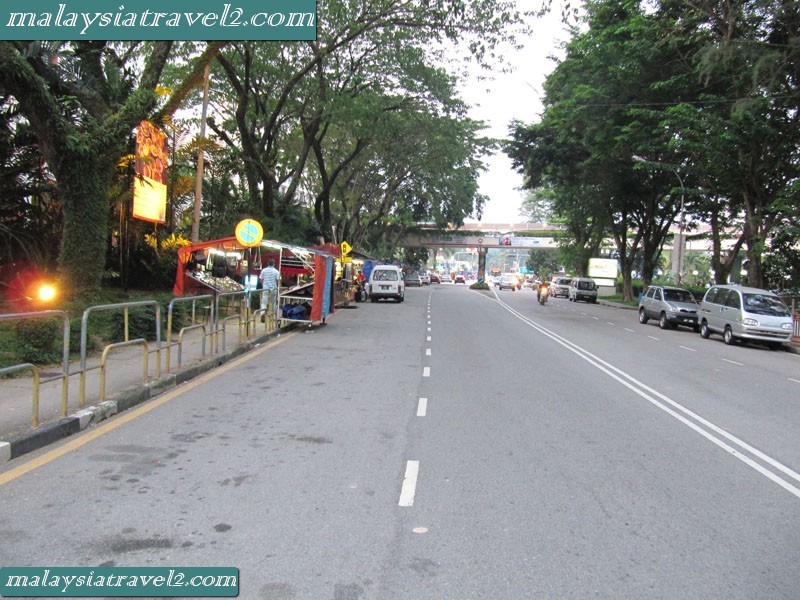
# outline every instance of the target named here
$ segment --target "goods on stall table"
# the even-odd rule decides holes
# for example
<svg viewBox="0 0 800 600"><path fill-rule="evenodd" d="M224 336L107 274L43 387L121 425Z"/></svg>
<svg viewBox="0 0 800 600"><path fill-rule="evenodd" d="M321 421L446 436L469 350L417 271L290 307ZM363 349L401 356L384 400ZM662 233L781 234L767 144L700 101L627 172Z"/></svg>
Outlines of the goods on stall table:
<svg viewBox="0 0 800 600"><path fill-rule="evenodd" d="M222 292L235 292L244 290L244 285L228 277L216 277L207 272L201 271L197 271L188 274L193 278L201 282L210 287Z"/></svg>

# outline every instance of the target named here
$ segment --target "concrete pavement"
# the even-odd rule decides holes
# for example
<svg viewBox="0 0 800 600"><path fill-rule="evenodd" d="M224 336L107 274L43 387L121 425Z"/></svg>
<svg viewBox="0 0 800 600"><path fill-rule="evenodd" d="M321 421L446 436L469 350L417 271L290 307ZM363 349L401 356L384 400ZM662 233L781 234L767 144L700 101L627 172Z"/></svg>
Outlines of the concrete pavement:
<svg viewBox="0 0 800 600"><path fill-rule="evenodd" d="M84 383L84 405L80 406L80 368L77 362L71 364L67 381L67 416L62 416L63 392L63 380L61 366L40 373L41 381L39 399L39 427L32 427L34 381L30 372L23 372L16 378L0 379L0 463L4 462L41 448L139 404L221 365L272 339L281 336L296 327L292 325L275 331L258 335L235 346L230 343L219 353L203 352L202 335L199 331L185 338L181 351L181 366L178 366L178 349L170 348L170 368L168 373L166 348L157 353L153 347L148 353L146 376L145 371L144 349L140 347L124 348L109 355L105 371L105 394L100 366L100 354L89 358Z"/></svg>

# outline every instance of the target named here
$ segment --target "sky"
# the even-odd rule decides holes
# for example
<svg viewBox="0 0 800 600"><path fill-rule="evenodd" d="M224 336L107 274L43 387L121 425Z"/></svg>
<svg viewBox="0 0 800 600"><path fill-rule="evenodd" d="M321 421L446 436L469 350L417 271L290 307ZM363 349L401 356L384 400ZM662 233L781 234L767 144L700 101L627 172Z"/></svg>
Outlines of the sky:
<svg viewBox="0 0 800 600"><path fill-rule="evenodd" d="M537 19L532 23L533 35L525 40L523 49L506 55L505 59L513 68L513 72L497 74L492 82L479 81L477 76L466 79L460 89L463 99L471 106L470 117L485 122L489 127L481 133L490 137L507 138L509 134L509 124L514 118L528 124L535 122L542 111L542 88L545 78L557 65L547 57L560 53L557 42L567 40L558 11ZM490 199L485 204L481 223L521 223L527 220L519 214L524 194L520 189L523 183L522 176L513 170L510 159L501 152L485 159L488 169L479 179L479 191ZM473 222L478 219L470 218L467 222Z"/></svg>

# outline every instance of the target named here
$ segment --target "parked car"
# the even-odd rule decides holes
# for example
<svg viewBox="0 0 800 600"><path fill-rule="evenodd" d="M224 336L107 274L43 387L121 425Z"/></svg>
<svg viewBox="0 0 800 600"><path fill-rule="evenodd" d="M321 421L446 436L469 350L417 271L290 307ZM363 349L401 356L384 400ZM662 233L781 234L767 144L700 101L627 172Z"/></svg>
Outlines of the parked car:
<svg viewBox="0 0 800 600"><path fill-rule="evenodd" d="M565 276L554 276L551 278L550 289L550 293L551 297L557 297L562 296L566 298L569 298L569 287L572 278Z"/></svg>
<svg viewBox="0 0 800 600"><path fill-rule="evenodd" d="M380 265L373 268L370 274L369 281L369 297L372 302L376 302L380 299L385 298L393 298L399 302L403 302L405 285L400 267L391 265Z"/></svg>
<svg viewBox="0 0 800 600"><path fill-rule="evenodd" d="M589 278L575 278L571 280L568 290L568 300L575 302L582 300L593 303L597 303L597 286L593 279Z"/></svg>
<svg viewBox="0 0 800 600"><path fill-rule="evenodd" d="M506 273L501 275L500 279L495 285L501 290L506 289L510 289L515 292L519 286L519 281L517 275L513 273Z"/></svg>
<svg viewBox="0 0 800 600"><path fill-rule="evenodd" d="M726 344L734 344L738 339L743 342L754 341L763 342L773 349L780 348L782 344L790 342L793 331L793 318L790 310L776 294L766 290L735 285L715 285L707 291L701 303L699 313L700 333L703 338L708 339L712 333L720 333Z"/></svg>
<svg viewBox="0 0 800 600"><path fill-rule="evenodd" d="M464 274L456 274L454 278L454 283L456 284L460 283L465 284L466 282L466 278Z"/></svg>
<svg viewBox="0 0 800 600"><path fill-rule="evenodd" d="M426 272L420 272L419 275L420 281L422 285L430 285L431 281L431 279L430 275Z"/></svg>
<svg viewBox="0 0 800 600"><path fill-rule="evenodd" d="M419 274L415 272L410 272L405 275L405 282L406 286L411 287L422 287L422 282Z"/></svg>
<svg viewBox="0 0 800 600"><path fill-rule="evenodd" d="M645 324L651 319L657 319L662 329L674 328L680 325L690 327L699 332L698 313L699 306L697 301L690 291L680 288L668 286L653 285L648 287L640 299L638 312L640 323Z"/></svg>

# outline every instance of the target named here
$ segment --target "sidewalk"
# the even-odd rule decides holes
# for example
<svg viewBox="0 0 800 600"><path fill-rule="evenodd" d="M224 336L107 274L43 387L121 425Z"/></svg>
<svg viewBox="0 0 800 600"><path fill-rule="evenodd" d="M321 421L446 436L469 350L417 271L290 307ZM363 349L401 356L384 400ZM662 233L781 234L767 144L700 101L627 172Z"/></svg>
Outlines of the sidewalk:
<svg viewBox="0 0 800 600"><path fill-rule="evenodd" d="M0 463L38 449L130 408L219 366L269 340L284 334L295 327L290 326L256 336L236 346L229 340L225 349L216 354L211 353L210 339L206 343L205 357L202 351L202 335L199 330L186 336L181 354L181 366L178 368L178 347L170 348L170 372L166 371L167 353L164 347L160 353L160 370L153 343L148 354L146 378L144 371L144 348L135 346L123 348L110 353L106 361L105 398L101 400L101 386L100 353L87 359L87 370L85 378L85 405L79 406L80 389L79 362L70 363L68 383L67 416L61 417L63 381L60 364L55 370L40 372L39 427L32 427L33 399L33 377L28 371L15 378L0 380Z"/></svg>

